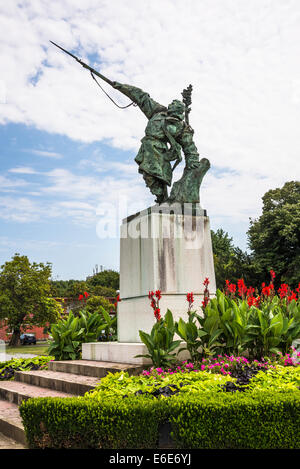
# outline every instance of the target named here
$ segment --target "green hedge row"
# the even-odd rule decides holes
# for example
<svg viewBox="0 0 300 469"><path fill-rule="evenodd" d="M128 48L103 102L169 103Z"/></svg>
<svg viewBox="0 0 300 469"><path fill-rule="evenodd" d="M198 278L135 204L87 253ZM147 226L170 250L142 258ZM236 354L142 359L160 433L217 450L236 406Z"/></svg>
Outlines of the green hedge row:
<svg viewBox="0 0 300 469"><path fill-rule="evenodd" d="M158 399L145 396L133 396L122 399L107 399L102 401L84 398L45 398L31 399L21 404L20 411L24 425L29 446L35 448L155 448L159 447L159 433L163 423L170 422L172 439L176 448L215 448L222 449L229 448L266 449L284 448L293 449L300 448L300 391L290 392L270 393L266 391L258 393L197 393L187 396L179 394L171 397Z"/></svg>

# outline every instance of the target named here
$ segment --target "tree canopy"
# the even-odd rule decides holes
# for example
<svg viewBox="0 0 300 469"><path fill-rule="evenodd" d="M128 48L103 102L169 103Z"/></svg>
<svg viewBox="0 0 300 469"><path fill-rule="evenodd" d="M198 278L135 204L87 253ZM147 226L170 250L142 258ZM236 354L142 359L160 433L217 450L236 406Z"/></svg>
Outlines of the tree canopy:
<svg viewBox="0 0 300 469"><path fill-rule="evenodd" d="M229 234L222 229L219 229L215 232L211 231L215 271L217 288L223 289L227 279L234 283L236 283L238 279L243 278L248 285L257 285L261 278L257 274L257 273L252 262L252 256L246 252L244 252L233 244L233 239L229 235Z"/></svg>
<svg viewBox="0 0 300 469"><path fill-rule="evenodd" d="M85 280L51 280L51 295L54 297L69 297L76 298L85 291L92 295L107 297L116 297L116 292L119 288L119 273L111 270L105 270L91 277L89 277Z"/></svg>
<svg viewBox="0 0 300 469"><path fill-rule="evenodd" d="M291 181L285 183L283 187L270 190L264 195L262 199L263 203L262 214L258 219L250 220L250 227L247 233L248 237L249 246L253 253L253 261L258 269L265 274L271 269L275 270L277 282L281 282L288 283L293 288L299 283L300 259L300 181Z"/></svg>
<svg viewBox="0 0 300 469"><path fill-rule="evenodd" d="M89 286L90 285L94 287L99 286L105 287L112 288L117 291L119 288L119 272L112 270L103 270L103 271L96 274L88 279Z"/></svg>
<svg viewBox="0 0 300 469"><path fill-rule="evenodd" d="M20 335L22 326L29 325L46 326L47 323L56 321L62 311L60 306L54 299L49 297L50 287L49 279L51 275L51 264L31 263L27 257L15 254L11 261L7 262L1 266L0 275L0 319L5 320L9 330L13 333L10 343L14 345L19 343Z"/></svg>

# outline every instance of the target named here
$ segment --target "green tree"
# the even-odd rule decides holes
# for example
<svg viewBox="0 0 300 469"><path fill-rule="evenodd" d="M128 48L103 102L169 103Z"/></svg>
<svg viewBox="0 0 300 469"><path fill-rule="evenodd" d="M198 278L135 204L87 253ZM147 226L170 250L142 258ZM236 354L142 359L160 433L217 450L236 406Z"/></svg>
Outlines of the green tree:
<svg viewBox="0 0 300 469"><path fill-rule="evenodd" d="M76 298L85 291L87 291L88 287L86 281L76 280L72 279L70 280L51 280L50 284L51 286L51 295L54 297L69 297Z"/></svg>
<svg viewBox="0 0 300 469"><path fill-rule="evenodd" d="M115 290L119 290L119 274L117 271L111 270L105 270L101 272L100 272L89 278L88 278L87 282L88 286L96 287L99 286L111 288Z"/></svg>
<svg viewBox="0 0 300 469"><path fill-rule="evenodd" d="M222 289L225 283L225 279L229 278L228 273L228 265L234 249L233 243L227 232L222 229L218 229L215 233L212 229L211 231L212 243L216 281L217 288Z"/></svg>
<svg viewBox="0 0 300 469"><path fill-rule="evenodd" d="M248 286L258 286L261 279L256 267L253 263L252 257L253 256L233 245L233 239L229 235L229 234L222 229L219 229L215 232L211 231L214 262L217 289L223 289L227 279L236 284L238 279L243 278L245 282Z"/></svg>
<svg viewBox="0 0 300 469"><path fill-rule="evenodd" d="M20 335L22 326L33 325L44 327L49 323L56 321L62 311L61 307L53 298L49 298L50 288L49 279L51 275L51 264L38 263L30 263L28 257L15 254L11 261L7 262L1 266L0 275L0 319L5 320L9 330L13 333L9 345L18 345L20 341Z"/></svg>
<svg viewBox="0 0 300 469"><path fill-rule="evenodd" d="M250 220L250 227L247 233L248 237L249 246L253 253L253 260L257 268L266 276L269 270L272 269L276 272L277 286L279 282L283 282L288 283L293 288L298 285L299 280L300 260L300 181L291 181L285 183L283 187L267 191L262 199L263 203L262 214L258 219Z"/></svg>

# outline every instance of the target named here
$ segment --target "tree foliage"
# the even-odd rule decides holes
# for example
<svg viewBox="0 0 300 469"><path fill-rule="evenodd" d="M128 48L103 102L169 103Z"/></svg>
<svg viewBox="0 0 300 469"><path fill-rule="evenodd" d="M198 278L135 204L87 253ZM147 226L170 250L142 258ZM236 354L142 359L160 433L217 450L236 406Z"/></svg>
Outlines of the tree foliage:
<svg viewBox="0 0 300 469"><path fill-rule="evenodd" d="M271 268L275 271L278 284L283 282L288 284L293 288L299 283L300 257L300 182L296 181L291 181L284 184L283 188L277 188L269 191L262 197L263 203L262 214L258 219L250 220L250 227L248 231L248 236L249 246L253 252L253 261L256 267L265 275Z"/></svg>
<svg viewBox="0 0 300 469"><path fill-rule="evenodd" d="M54 299L49 297L50 289L49 279L51 275L51 264L38 263L30 263L28 257L15 254L11 261L7 262L1 266L0 275L0 319L5 320L9 330L13 333L10 343L13 345L18 344L22 326L28 325L45 326L50 322L54 322L59 316L62 311L60 306Z"/></svg>
<svg viewBox="0 0 300 469"><path fill-rule="evenodd" d="M85 281L81 280L51 280L51 295L54 297L61 297L78 298L79 295L84 293L85 291L92 295L108 297L116 297L116 289L111 287L102 285L95 280L94 281L92 276Z"/></svg>
<svg viewBox="0 0 300 469"><path fill-rule="evenodd" d="M98 273L88 279L88 282L90 286L96 287L98 286L111 288L115 290L119 290L119 274L117 271L111 270L105 270L103 271Z"/></svg>
<svg viewBox="0 0 300 469"><path fill-rule="evenodd" d="M258 285L260 280L257 270L253 264L251 255L234 246L233 241L229 234L222 229L219 229L215 232L211 231L214 262L217 289L223 289L226 279L230 279L231 282L236 283L238 279L243 278L247 284Z"/></svg>

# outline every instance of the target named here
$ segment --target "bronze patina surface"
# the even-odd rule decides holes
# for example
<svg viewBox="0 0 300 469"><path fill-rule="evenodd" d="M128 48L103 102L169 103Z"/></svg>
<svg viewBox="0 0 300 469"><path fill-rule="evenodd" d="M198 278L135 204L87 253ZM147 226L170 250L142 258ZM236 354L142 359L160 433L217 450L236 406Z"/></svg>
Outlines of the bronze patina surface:
<svg viewBox="0 0 300 469"><path fill-rule="evenodd" d="M141 145L135 160L139 167L138 171L141 173L147 186L155 197L158 204L166 203L200 203L199 191L202 180L210 166L209 160L203 157L199 162L199 154L193 138L194 131L189 124L188 118L190 110L192 85L182 92L183 101L173 100L167 107L155 101L148 93L137 87L110 80L58 45L52 43L70 55L84 67L90 71L94 79L96 75L132 100L132 103L139 107L148 120L144 136L141 141ZM182 152L185 160L185 167L181 179L174 183L168 196L168 186L171 188L174 168L182 161Z"/></svg>

